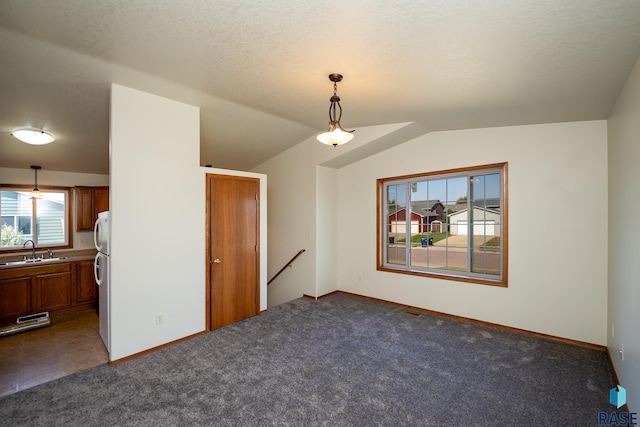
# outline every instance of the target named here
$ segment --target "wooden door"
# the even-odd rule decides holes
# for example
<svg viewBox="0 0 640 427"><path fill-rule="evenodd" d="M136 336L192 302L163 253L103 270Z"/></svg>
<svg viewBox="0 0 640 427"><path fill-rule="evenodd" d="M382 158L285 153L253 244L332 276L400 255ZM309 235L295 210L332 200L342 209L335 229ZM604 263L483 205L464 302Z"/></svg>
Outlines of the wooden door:
<svg viewBox="0 0 640 427"><path fill-rule="evenodd" d="M219 328L255 315L259 314L259 179L209 174L207 178L207 197L208 271L209 325L211 330Z"/></svg>

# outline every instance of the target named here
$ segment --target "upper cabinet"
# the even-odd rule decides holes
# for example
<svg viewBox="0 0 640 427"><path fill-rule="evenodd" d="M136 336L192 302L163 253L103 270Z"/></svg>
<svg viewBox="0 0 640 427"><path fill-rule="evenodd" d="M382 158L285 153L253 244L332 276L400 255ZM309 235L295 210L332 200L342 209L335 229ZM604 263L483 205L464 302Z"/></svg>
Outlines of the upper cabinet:
<svg viewBox="0 0 640 427"><path fill-rule="evenodd" d="M92 230L97 219L98 213L109 210L109 187L74 187L75 197L75 205L76 231L88 230Z"/></svg>

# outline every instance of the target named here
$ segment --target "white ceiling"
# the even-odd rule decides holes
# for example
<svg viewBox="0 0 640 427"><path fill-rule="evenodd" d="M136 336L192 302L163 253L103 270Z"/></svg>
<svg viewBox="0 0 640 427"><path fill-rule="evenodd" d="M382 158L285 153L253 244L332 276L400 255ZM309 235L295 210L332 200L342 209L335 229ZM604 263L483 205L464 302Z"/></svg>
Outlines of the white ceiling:
<svg viewBox="0 0 640 427"><path fill-rule="evenodd" d="M32 164L41 164L43 169L108 174L109 87L114 82L201 107L201 163L223 168L246 170L327 128L329 99L334 88L326 75L337 71L345 76L338 89L344 111L342 125L348 129L390 123L415 122L427 130L437 130L602 119L606 119L640 53L640 0L353 0L349 1L241 0L0 0L0 167L28 168ZM58 141L47 146L27 146L10 137L11 130L24 125L40 127L55 133Z"/></svg>

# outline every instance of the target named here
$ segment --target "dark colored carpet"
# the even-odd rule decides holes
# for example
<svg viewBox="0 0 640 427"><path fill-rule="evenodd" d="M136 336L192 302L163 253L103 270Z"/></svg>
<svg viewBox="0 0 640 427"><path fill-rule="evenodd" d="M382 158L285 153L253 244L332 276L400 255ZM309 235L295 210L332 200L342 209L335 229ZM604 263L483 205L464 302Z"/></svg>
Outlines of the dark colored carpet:
<svg viewBox="0 0 640 427"><path fill-rule="evenodd" d="M414 317L401 308L339 293L321 300L299 299L271 309L267 313L114 367L104 365L0 398L0 425L23 426L117 426L214 425L241 426L265 425L390 426L406 425L419 426L574 426L597 425L597 412L616 409L608 402L610 388L615 387L605 353L543 339L427 314Z"/></svg>

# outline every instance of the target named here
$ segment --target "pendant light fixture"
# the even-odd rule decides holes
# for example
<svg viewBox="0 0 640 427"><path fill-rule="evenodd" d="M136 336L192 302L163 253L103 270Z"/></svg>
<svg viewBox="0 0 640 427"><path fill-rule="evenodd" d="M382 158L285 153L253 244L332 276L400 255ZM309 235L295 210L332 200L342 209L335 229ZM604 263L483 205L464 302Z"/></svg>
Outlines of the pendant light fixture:
<svg viewBox="0 0 640 427"><path fill-rule="evenodd" d="M20 128L15 130L10 134L19 140L28 144L35 145L43 145L48 144L56 140L52 133L42 130L44 129L26 128Z"/></svg>
<svg viewBox="0 0 640 427"><path fill-rule="evenodd" d="M334 82L334 90L333 95L330 99L329 116L330 121L328 130L325 132L317 136L317 140L323 144L337 146L348 142L353 138L355 130L347 131L341 126L340 121L342 114L342 108L340 104L340 98L337 94L337 83L341 81L344 77L340 74L330 74L329 77L330 81Z"/></svg>
<svg viewBox="0 0 640 427"><path fill-rule="evenodd" d="M38 188L37 179L37 171L42 168L40 167L42 166L33 165L29 167L34 170L35 176L35 184L34 188L31 193L31 199L35 198L40 199L42 196L42 194Z"/></svg>

